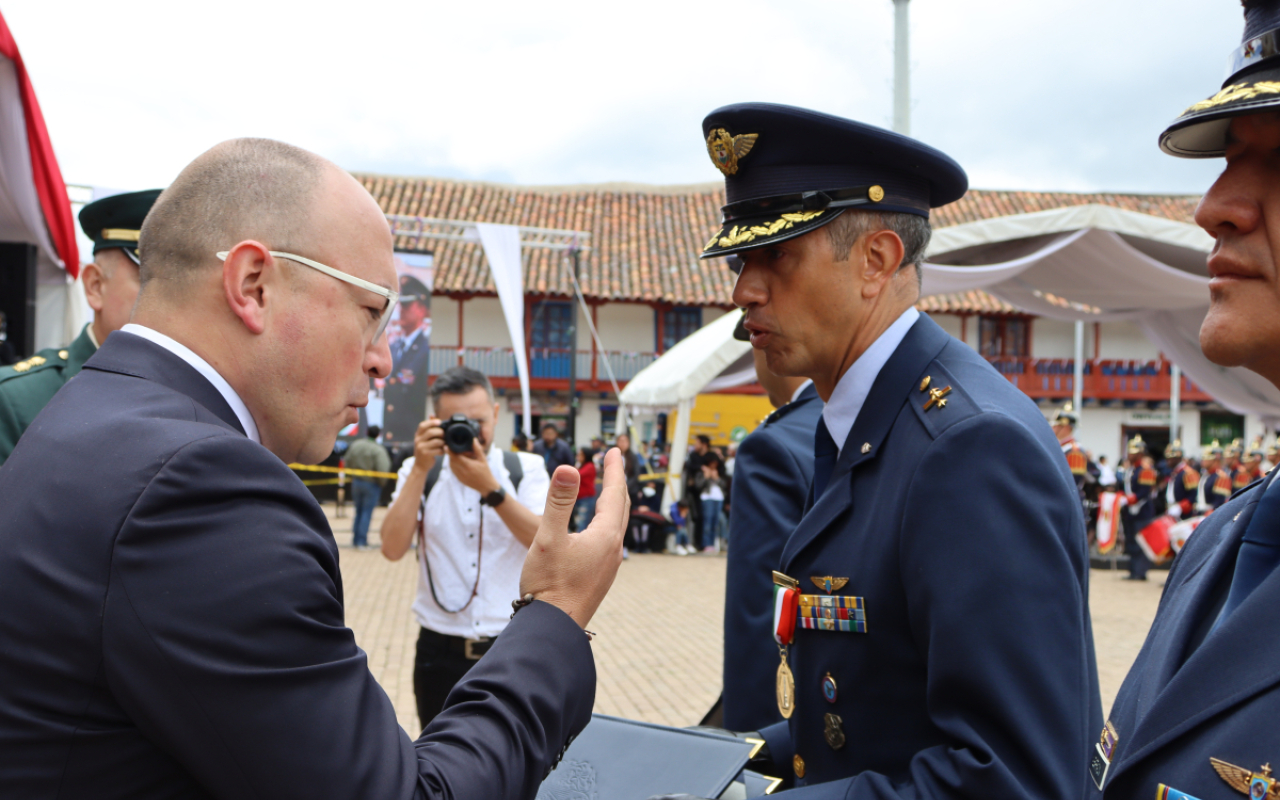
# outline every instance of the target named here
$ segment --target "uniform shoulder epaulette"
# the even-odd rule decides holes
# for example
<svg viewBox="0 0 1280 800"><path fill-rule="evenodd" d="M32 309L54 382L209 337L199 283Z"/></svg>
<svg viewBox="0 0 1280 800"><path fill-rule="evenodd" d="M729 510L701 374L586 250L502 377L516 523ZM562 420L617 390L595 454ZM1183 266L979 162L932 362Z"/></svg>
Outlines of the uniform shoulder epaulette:
<svg viewBox="0 0 1280 800"><path fill-rule="evenodd" d="M52 368L59 368L65 366L69 354L66 349L55 351L43 351L26 359L0 369L0 382L35 373Z"/></svg>
<svg viewBox="0 0 1280 800"><path fill-rule="evenodd" d="M1226 472L1219 470L1216 476L1213 489L1216 493L1227 495L1229 496L1232 492L1232 482L1231 478Z"/></svg>
<svg viewBox="0 0 1280 800"><path fill-rule="evenodd" d="M1074 448L1067 453L1067 461L1069 468L1073 475L1084 475L1087 471L1087 458L1084 452L1078 448Z"/></svg>
<svg viewBox="0 0 1280 800"><path fill-rule="evenodd" d="M1156 471L1151 468L1143 468L1139 474L1139 485L1152 486L1156 485L1158 477Z"/></svg>
<svg viewBox="0 0 1280 800"><path fill-rule="evenodd" d="M1188 490L1193 490L1197 489L1199 483L1200 477L1199 473L1194 469L1190 467L1185 467L1183 471L1183 479L1184 487Z"/></svg>
<svg viewBox="0 0 1280 800"><path fill-rule="evenodd" d="M1253 477L1247 470L1241 469L1236 471L1233 480L1233 485L1235 489L1245 488L1252 481Z"/></svg>

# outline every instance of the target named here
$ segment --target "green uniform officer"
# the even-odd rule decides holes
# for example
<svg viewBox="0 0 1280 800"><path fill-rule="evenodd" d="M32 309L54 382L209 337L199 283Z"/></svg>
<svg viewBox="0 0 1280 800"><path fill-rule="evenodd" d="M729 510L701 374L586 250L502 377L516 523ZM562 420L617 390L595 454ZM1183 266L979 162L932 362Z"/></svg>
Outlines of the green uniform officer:
<svg viewBox="0 0 1280 800"><path fill-rule="evenodd" d="M94 313L94 318L71 344L62 348L46 348L29 358L7 367L0 367L0 463L7 459L22 434L59 389L77 373L107 335L127 323L138 292L139 279L137 247L142 223L161 191L157 189L111 196L86 205L78 216L85 234L94 242L94 261L83 268L81 277L87 300Z"/></svg>

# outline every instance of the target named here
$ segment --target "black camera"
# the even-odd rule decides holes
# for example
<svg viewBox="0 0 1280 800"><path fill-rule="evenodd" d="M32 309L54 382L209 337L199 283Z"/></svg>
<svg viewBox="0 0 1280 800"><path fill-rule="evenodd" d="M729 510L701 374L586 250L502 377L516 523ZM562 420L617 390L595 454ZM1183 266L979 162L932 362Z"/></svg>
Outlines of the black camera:
<svg viewBox="0 0 1280 800"><path fill-rule="evenodd" d="M463 414L456 414L442 423L443 436L447 448L453 453L469 453L473 451L474 441L480 432L480 424L468 418Z"/></svg>

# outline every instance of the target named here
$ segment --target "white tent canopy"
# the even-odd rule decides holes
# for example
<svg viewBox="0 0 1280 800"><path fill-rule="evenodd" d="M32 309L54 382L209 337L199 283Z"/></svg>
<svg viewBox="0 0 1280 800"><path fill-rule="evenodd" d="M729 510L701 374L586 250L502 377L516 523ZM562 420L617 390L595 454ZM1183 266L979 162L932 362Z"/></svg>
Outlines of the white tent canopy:
<svg viewBox="0 0 1280 800"><path fill-rule="evenodd" d="M619 401L629 406L665 410L675 406L678 412L677 425L671 439L674 444L688 442L693 398L700 392L744 383L754 379L749 343L736 340L731 336L740 315L733 311L713 321L681 341L630 380L619 394ZM682 474L686 455L685 446L672 446L668 471L672 476ZM680 483L668 479L662 507L667 508L672 499L680 496ZM737 380L745 372L741 362L745 358L751 373L746 380Z"/></svg>
<svg viewBox="0 0 1280 800"><path fill-rule="evenodd" d="M1234 413L1260 415L1269 426L1280 422L1280 391L1255 374L1241 368L1223 368L1209 362L1200 351L1197 334L1208 308L1208 280L1205 259L1213 240L1196 226L1099 205L1087 205L982 221L936 231L923 272L923 295L981 289L1020 309L1051 319L1094 322L1128 320L1138 323L1150 340L1210 395Z"/></svg>
<svg viewBox="0 0 1280 800"><path fill-rule="evenodd" d="M667 410L685 400L691 400L743 356L749 356L750 344L733 339L732 333L739 317L739 313L733 312L722 316L682 340L630 380L619 395L620 401L630 406L653 408Z"/></svg>

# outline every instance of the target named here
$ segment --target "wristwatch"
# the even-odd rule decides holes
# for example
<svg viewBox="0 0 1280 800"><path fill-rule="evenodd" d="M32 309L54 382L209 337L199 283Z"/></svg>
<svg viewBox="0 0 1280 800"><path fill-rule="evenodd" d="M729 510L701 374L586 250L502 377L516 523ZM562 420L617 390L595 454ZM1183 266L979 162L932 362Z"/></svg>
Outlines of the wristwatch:
<svg viewBox="0 0 1280 800"><path fill-rule="evenodd" d="M505 490L500 487L480 498L480 504L496 508L505 500L506 496Z"/></svg>

